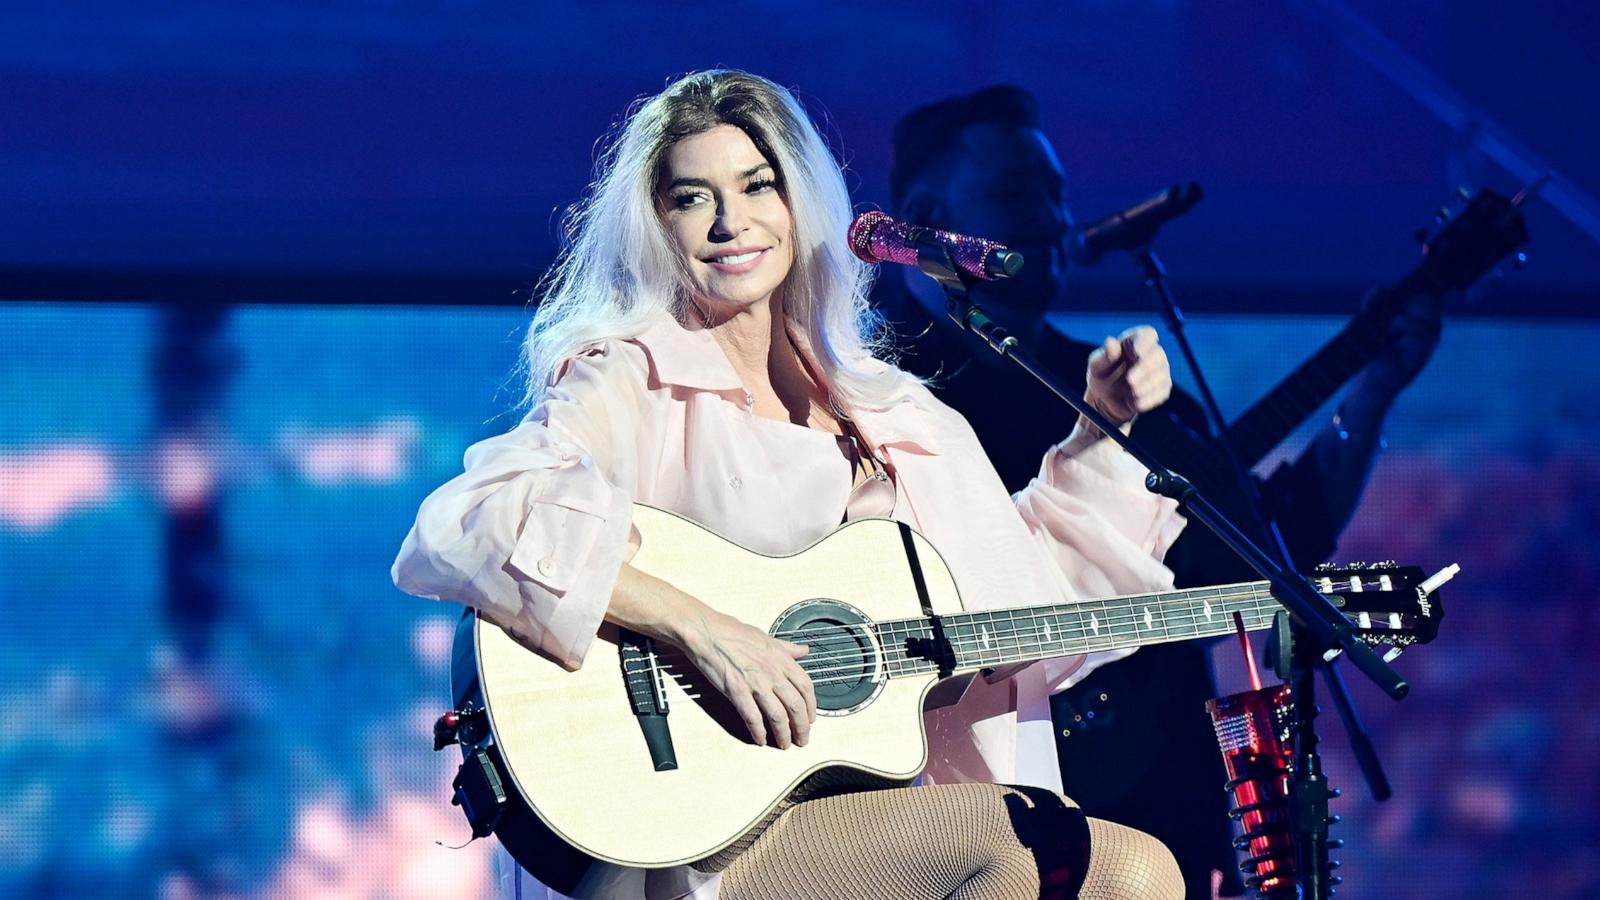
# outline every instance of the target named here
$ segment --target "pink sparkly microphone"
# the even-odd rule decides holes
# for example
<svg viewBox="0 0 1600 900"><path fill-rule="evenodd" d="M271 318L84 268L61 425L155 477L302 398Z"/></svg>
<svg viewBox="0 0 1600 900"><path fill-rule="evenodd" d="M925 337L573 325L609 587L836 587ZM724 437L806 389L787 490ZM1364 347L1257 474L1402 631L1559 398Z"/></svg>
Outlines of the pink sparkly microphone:
<svg viewBox="0 0 1600 900"><path fill-rule="evenodd" d="M868 211L857 216L848 229L847 239L853 253L864 261L871 263L891 262L912 266L919 266L918 245L929 240L942 244L948 249L951 260L962 273L984 280L1008 278L1020 271L1024 260L1021 254L993 241L896 221L882 212Z"/></svg>

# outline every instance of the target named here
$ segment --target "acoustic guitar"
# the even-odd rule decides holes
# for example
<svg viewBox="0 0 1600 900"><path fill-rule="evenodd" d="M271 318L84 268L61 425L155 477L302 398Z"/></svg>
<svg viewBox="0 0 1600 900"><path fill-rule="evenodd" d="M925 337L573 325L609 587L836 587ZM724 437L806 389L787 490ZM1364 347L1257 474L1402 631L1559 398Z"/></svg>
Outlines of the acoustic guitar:
<svg viewBox="0 0 1600 900"><path fill-rule="evenodd" d="M480 835L492 829L521 864L546 884L575 897L604 896L631 871L689 864L719 869L789 804L824 791L908 784L922 771L928 752L922 717L925 699L934 685L1004 664L1227 634L1238 611L1248 629L1266 629L1280 608L1263 582L983 611L965 611L957 586L934 546L909 526L887 519L854 520L799 553L786 556L756 554L674 513L636 504L632 519L643 540L631 564L776 637L807 644L811 653L799 662L814 682L819 713L807 746L784 750L756 745L730 704L675 649L607 624L574 672L523 648L492 623L469 611L459 627L454 687L457 704L437 744L460 743L467 756L455 795ZM1334 599L1365 642L1401 647L1434 638L1443 611L1419 569L1383 564L1377 567L1316 572L1312 583Z"/></svg>

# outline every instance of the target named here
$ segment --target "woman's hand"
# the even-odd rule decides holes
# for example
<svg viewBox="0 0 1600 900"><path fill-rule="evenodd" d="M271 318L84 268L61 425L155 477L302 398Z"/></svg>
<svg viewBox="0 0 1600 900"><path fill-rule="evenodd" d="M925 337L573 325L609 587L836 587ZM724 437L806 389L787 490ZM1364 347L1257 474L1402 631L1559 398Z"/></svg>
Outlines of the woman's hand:
<svg viewBox="0 0 1600 900"><path fill-rule="evenodd" d="M707 613L682 631L682 646L694 664L735 707L757 745L766 746L769 732L773 743L782 750L793 744L805 747L817 711L813 682L797 662L810 651L806 646L774 638L745 623L707 608Z"/></svg>
<svg viewBox="0 0 1600 900"><path fill-rule="evenodd" d="M1166 354L1153 327L1143 325L1128 329L1116 338L1109 337L1089 356L1085 400L1119 427L1127 425L1139 414L1154 408L1167 400L1172 390L1171 372Z"/></svg>
<svg viewBox="0 0 1600 900"><path fill-rule="evenodd" d="M762 631L715 610L667 582L623 564L605 617L611 622L680 647L716 690L726 696L740 715L756 744L766 747L769 735L778 748L807 745L817 710L813 682L797 661L809 652L806 646L773 638Z"/></svg>

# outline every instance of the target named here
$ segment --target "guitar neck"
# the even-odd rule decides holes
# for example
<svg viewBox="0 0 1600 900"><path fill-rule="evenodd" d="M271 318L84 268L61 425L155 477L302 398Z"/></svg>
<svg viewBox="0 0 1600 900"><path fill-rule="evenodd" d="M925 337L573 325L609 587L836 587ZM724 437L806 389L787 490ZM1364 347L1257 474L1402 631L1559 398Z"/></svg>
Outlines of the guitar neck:
<svg viewBox="0 0 1600 900"><path fill-rule="evenodd" d="M1043 606L960 613L940 617L938 624L953 653L953 671L962 672L1020 662L1228 634L1234 630L1232 614L1239 611L1248 630L1267 629L1280 606L1270 593L1270 583L1263 581ZM935 672L939 667L927 650L935 638L933 621L924 618L880 622L876 628L893 676Z"/></svg>
<svg viewBox="0 0 1600 900"><path fill-rule="evenodd" d="M1409 298L1425 288L1425 280L1421 270L1415 270L1398 284L1380 293L1366 309L1351 320L1339 333L1231 424L1228 434L1243 465L1252 466L1286 438L1303 421L1331 398L1363 367L1385 349L1389 342L1388 334L1390 322Z"/></svg>

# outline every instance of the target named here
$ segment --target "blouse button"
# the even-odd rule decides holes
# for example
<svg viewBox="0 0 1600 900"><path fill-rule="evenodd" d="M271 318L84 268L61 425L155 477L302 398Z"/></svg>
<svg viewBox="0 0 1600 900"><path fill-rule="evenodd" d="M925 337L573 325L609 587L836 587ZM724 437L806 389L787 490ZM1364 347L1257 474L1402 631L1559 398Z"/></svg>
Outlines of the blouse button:
<svg viewBox="0 0 1600 900"><path fill-rule="evenodd" d="M753 393L747 389L743 391L745 404L747 408L753 408L754 398Z"/></svg>
<svg viewBox="0 0 1600 900"><path fill-rule="evenodd" d="M731 488L738 489L742 487L742 481L740 477L735 475L730 478L728 482Z"/></svg>
<svg viewBox="0 0 1600 900"><path fill-rule="evenodd" d="M537 562L537 569L542 575L549 576L553 576L557 568L557 561L552 557L547 557Z"/></svg>

